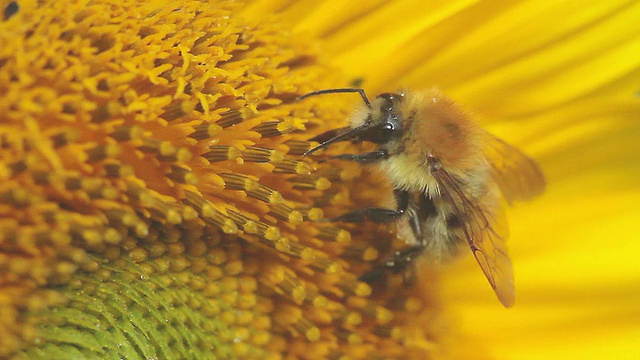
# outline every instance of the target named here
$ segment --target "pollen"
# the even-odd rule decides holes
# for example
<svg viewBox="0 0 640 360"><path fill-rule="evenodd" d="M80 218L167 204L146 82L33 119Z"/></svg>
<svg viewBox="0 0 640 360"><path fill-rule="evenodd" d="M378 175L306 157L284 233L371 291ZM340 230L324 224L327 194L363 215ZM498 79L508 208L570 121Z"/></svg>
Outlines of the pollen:
<svg viewBox="0 0 640 360"><path fill-rule="evenodd" d="M352 164L328 165L301 156L314 145L307 141L348 116L336 104L313 99L297 103L296 98L314 89L335 86L339 78L319 60L314 47L290 34L276 21L250 21L242 18L238 4L222 2L148 2L101 0L89 2L56 2L6 7L0 32L0 152L0 357L51 358L61 354L81 358L230 358L267 359L320 357L349 358L408 354L402 329L421 302L415 300L393 307L398 294L379 292L357 278L379 260L379 250L364 227L322 222L323 217L361 205L355 185L371 181Z"/></svg>

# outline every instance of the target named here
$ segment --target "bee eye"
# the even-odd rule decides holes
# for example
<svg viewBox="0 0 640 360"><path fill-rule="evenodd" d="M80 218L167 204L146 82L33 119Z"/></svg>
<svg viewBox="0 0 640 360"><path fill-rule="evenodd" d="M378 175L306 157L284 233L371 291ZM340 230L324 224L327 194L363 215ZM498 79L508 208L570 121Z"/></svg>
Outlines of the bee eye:
<svg viewBox="0 0 640 360"><path fill-rule="evenodd" d="M394 124L390 123L385 123L380 126L380 131L382 132L386 132L393 131L395 127Z"/></svg>
<svg viewBox="0 0 640 360"><path fill-rule="evenodd" d="M386 122L379 125L372 127L362 134L360 135L359 139L363 141L368 141L379 144L383 144L388 142L392 140L398 133L398 128L397 124L390 122Z"/></svg>

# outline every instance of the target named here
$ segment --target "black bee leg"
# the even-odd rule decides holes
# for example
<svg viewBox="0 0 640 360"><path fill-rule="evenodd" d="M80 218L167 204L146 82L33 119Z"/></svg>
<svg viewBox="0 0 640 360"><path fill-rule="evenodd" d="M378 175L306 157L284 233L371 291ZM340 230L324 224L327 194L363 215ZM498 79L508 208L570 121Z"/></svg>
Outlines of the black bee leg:
<svg viewBox="0 0 640 360"><path fill-rule="evenodd" d="M409 268L409 267L417 257L421 254L424 249L421 245L417 245L395 253L391 258L384 262L375 266L372 270L359 277L362 282L372 283L384 278L387 272L390 271L395 274L402 272L403 274L403 283L408 286L412 284L415 278L414 267Z"/></svg>
<svg viewBox="0 0 640 360"><path fill-rule="evenodd" d="M407 191L399 190L395 190L394 193L396 200L397 206L396 210L384 208L379 208L373 207L347 213L332 219L329 221L361 222L366 218L377 223L386 223L396 220L405 214L409 205L409 194Z"/></svg>
<svg viewBox="0 0 640 360"><path fill-rule="evenodd" d="M401 251L397 251L392 258L388 260L381 264L384 268L391 269L395 273L404 272L408 266L412 264L416 257L420 255L424 249L424 246L416 245Z"/></svg>
<svg viewBox="0 0 640 360"><path fill-rule="evenodd" d="M319 143L323 143L337 136L341 135L345 133L349 130L352 129L348 126L346 127L340 128L327 131L309 140L310 141L315 141Z"/></svg>
<svg viewBox="0 0 640 360"><path fill-rule="evenodd" d="M368 163L387 158L388 154L386 150L380 150L371 152L359 154L344 154L335 156L330 159L337 159L353 161L360 163Z"/></svg>
<svg viewBox="0 0 640 360"><path fill-rule="evenodd" d="M359 277L359 280L368 284L379 283L387 280L387 273L382 266L375 266L371 270L364 274Z"/></svg>

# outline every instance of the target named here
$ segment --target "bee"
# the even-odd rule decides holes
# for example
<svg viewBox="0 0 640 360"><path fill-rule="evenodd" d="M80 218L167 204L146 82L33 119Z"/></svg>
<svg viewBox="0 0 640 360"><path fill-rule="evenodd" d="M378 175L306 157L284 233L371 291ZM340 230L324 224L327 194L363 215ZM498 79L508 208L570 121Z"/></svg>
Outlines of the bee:
<svg viewBox="0 0 640 360"><path fill-rule="evenodd" d="M434 89L417 92L382 93L370 102L363 89L342 88L316 91L303 95L300 99L318 95L341 93L359 93L364 104L354 112L349 126L328 131L312 139L320 144L302 155L307 156L334 143L344 141L375 143L377 147L374 151L357 154L342 154L329 158L374 165L393 184L396 208L369 207L344 214L328 221L359 222L366 220L381 223L404 221L407 235L402 236L410 247L396 253L361 278L365 281L374 279L381 270L405 271L418 258L426 257L431 262L440 262L452 256L462 244L467 244L501 303L510 308L516 301L512 266L505 241L507 237L503 208L514 201L527 200L541 193L545 186L544 176L537 163L517 149L487 132L476 123L453 101Z"/></svg>

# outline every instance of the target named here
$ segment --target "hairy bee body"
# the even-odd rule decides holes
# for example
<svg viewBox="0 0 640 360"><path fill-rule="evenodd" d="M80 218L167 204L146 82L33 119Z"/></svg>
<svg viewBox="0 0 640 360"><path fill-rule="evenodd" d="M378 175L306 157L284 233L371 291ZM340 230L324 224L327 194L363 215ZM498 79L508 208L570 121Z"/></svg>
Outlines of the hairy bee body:
<svg viewBox="0 0 640 360"><path fill-rule="evenodd" d="M361 221L366 218L378 222L405 221L411 231L400 231L401 235L413 248L399 253L382 264L384 268L405 267L419 256L436 263L447 258L458 249L460 244L467 243L501 302L509 308L515 300L513 273L505 242L507 235L502 209L504 203L528 199L540 193L545 187L544 177L536 163L518 150L491 135L477 125L457 104L434 89L417 92L382 93L370 102L361 89L334 89L315 92L304 96L344 92L359 92L366 105L355 111L348 127L331 131L316 138L321 144L309 151L307 155L338 141L350 140L354 142L366 141L378 144L376 151L362 154L341 154L333 158L374 164L394 186L398 209L368 208L351 212L334 219L336 221Z"/></svg>

